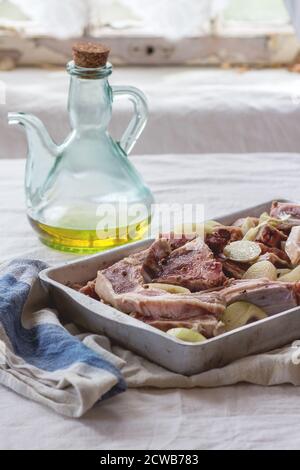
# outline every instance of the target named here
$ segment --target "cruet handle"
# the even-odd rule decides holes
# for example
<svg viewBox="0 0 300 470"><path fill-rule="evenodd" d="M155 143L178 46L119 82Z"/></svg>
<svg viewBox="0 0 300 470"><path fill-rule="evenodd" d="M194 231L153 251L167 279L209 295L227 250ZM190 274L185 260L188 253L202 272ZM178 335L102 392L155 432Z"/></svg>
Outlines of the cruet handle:
<svg viewBox="0 0 300 470"><path fill-rule="evenodd" d="M133 103L134 109L134 115L129 124L119 143L121 147L127 155L131 152L137 141L144 129L146 125L148 118L148 108L147 101L146 97L143 92L138 89L134 87L126 86L113 86L112 88L114 97L124 97L128 99Z"/></svg>

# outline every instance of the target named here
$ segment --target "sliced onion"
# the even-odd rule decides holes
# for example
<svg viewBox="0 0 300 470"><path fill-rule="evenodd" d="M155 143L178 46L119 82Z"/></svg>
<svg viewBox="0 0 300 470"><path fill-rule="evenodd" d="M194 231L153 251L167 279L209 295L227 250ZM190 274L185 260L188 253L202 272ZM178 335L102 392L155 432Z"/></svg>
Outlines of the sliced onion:
<svg viewBox="0 0 300 470"><path fill-rule="evenodd" d="M166 333L176 338L186 342L196 343L205 341L206 339L204 336L197 332L191 329L183 328L174 328L170 330Z"/></svg>
<svg viewBox="0 0 300 470"><path fill-rule="evenodd" d="M292 270L288 273L284 275L279 277L278 280L284 282L296 282L300 281L300 266L297 266L296 268Z"/></svg>
<svg viewBox="0 0 300 470"><path fill-rule="evenodd" d="M260 261L256 263L253 264L245 273L243 277L243 279L254 279L265 278L273 281L277 280L277 271L275 267L271 262L266 260L267 261Z"/></svg>
<svg viewBox="0 0 300 470"><path fill-rule="evenodd" d="M180 286L168 284L160 283L149 283L151 284L146 284L145 287L150 287L160 289L172 294L186 294L190 293L190 290L186 288Z"/></svg>
<svg viewBox="0 0 300 470"><path fill-rule="evenodd" d="M242 301L238 301L228 306L225 311L223 315L222 320L225 325L226 331L230 331L243 326L251 322L257 321L266 318L267 314L261 309L255 305L247 302Z"/></svg>
<svg viewBox="0 0 300 470"><path fill-rule="evenodd" d="M224 252L225 256L231 260L241 262L250 262L256 260L260 256L261 252L261 248L257 243L250 241L244 240L236 241L231 243L225 247Z"/></svg>

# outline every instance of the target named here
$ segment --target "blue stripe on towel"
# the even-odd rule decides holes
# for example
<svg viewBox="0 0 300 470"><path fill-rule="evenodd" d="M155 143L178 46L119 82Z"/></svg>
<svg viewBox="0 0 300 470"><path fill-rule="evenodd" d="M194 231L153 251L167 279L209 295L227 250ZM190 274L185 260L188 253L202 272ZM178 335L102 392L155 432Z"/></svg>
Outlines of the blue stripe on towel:
<svg viewBox="0 0 300 470"><path fill-rule="evenodd" d="M24 306L30 291L32 282L42 267L39 262L27 262L22 261L21 265L13 264L10 269L8 268L9 273L0 278L0 322L3 326L14 350L15 354L19 356L26 362L40 369L51 372L66 369L70 366L77 363L84 363L111 373L118 379L118 384L103 397L104 398L126 390L126 384L119 370L111 364L83 344L76 338L69 334L62 326L48 323L40 324L30 329L25 329L22 325L21 319ZM35 276L33 276L35 270Z"/></svg>

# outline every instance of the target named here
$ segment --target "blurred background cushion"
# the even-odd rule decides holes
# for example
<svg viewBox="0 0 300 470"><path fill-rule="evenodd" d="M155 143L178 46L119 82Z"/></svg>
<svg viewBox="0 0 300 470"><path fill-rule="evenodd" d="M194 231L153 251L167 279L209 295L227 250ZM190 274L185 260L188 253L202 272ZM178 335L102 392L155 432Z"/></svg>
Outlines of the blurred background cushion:
<svg viewBox="0 0 300 470"><path fill-rule="evenodd" d="M269 152L298 152L300 144L299 137L300 107L300 83L298 74L292 74L283 69L246 71L242 73L235 70L203 69L188 67L151 68L143 67L116 67L111 78L111 84L128 84L141 88L148 97L150 112L149 122L134 150L135 154ZM6 89L6 104L0 107L0 120L5 124L0 126L0 158L25 158L27 142L24 134L20 129L6 125L8 111L22 111L36 114L42 119L54 138L60 143L66 136L69 130L67 107L68 86L69 76L64 70L53 71L28 68L0 73L0 78ZM128 102L115 102L111 131L115 138L120 138L130 118L132 111Z"/></svg>

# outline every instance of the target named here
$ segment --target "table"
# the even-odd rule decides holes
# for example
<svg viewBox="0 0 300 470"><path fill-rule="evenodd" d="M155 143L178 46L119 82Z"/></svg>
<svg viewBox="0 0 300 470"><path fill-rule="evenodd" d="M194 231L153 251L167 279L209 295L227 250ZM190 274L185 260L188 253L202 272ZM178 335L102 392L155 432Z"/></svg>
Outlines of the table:
<svg viewBox="0 0 300 470"><path fill-rule="evenodd" d="M16 395L11 391L0 386L0 449L225 449L300 449L300 389L287 385L268 388L241 384L240 385L215 389L171 390L130 390L121 396L98 405L83 418L77 421L59 416L45 408ZM155 193L157 202L205 202L206 216L210 217L278 197L300 199L299 181L300 155L292 154L261 154L223 155L169 155L135 156L133 161ZM40 245L26 220L25 213L22 182L24 167L24 160L1 160L0 168L0 262L14 256L36 256L52 262L59 262L72 256L55 252Z"/></svg>

